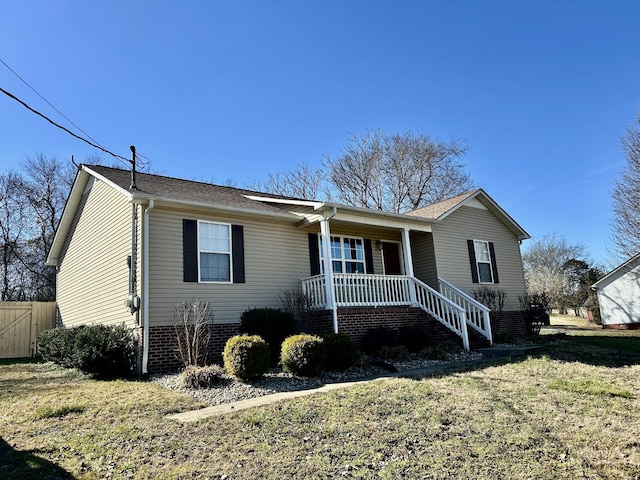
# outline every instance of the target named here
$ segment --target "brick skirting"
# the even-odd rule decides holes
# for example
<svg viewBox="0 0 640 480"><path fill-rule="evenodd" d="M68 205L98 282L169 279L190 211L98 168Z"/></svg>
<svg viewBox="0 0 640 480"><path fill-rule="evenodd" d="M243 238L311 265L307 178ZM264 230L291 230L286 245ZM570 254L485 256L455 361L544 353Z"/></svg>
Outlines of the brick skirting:
<svg viewBox="0 0 640 480"><path fill-rule="evenodd" d="M402 327L419 325L424 329L434 345L446 340L460 341L459 337L419 308L411 307L381 307L375 308L362 307L358 308L338 308L338 323L339 331L348 334L358 346L367 331L374 328L383 327L397 330ZM177 356L176 334L173 326L162 326L160 327L150 327L150 338L148 368L148 373L158 373L179 370L182 365ZM529 333L523 311L502 312L500 319L492 320L494 340L519 338L526 337ZM239 333L239 324L214 324L208 351L207 363L222 363L222 353L227 340L231 337ZM332 312L328 310L311 311L299 327L303 333L320 334L333 332L333 321Z"/></svg>
<svg viewBox="0 0 640 480"><path fill-rule="evenodd" d="M149 336L150 341L149 346L148 371L151 374L178 370L183 367L182 363L178 360L176 334L173 326L161 326L159 327L150 327ZM208 349L207 363L222 363L222 353L227 340L231 337L239 333L239 324L213 324L211 327L213 330Z"/></svg>

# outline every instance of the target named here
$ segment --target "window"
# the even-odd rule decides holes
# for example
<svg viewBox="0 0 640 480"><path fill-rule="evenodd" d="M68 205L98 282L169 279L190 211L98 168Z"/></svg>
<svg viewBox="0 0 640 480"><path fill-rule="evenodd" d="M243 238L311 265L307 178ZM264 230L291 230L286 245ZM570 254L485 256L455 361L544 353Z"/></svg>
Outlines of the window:
<svg viewBox="0 0 640 480"><path fill-rule="evenodd" d="M199 273L199 278L201 282L231 282L231 226L227 224L199 221L198 226Z"/></svg>
<svg viewBox="0 0 640 480"><path fill-rule="evenodd" d="M365 274L365 252L363 239L359 238L352 238L336 236L330 236L330 246L333 270L334 273L356 273ZM323 240L321 236L319 241L321 266L323 272L324 264L322 260L324 259Z"/></svg>
<svg viewBox="0 0 640 480"><path fill-rule="evenodd" d="M469 255L470 259L472 278L473 283L499 283L493 243L480 240L468 240Z"/></svg>

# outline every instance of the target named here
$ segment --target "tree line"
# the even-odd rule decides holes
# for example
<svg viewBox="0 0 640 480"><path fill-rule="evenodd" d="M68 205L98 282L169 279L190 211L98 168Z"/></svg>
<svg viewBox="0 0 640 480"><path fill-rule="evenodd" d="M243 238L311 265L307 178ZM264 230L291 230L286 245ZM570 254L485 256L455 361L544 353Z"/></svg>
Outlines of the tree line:
<svg viewBox="0 0 640 480"><path fill-rule="evenodd" d="M71 162L62 162L54 158L39 154L24 161L17 170L11 170L0 173L0 301L51 301L55 299L55 269L45 264L75 173Z"/></svg>

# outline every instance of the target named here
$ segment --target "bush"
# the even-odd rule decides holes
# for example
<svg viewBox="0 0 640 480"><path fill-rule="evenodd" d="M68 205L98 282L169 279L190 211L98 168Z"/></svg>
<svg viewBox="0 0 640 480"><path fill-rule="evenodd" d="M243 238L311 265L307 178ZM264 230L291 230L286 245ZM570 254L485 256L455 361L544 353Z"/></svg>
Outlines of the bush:
<svg viewBox="0 0 640 480"><path fill-rule="evenodd" d="M396 345L392 346L384 346L379 349L378 354L379 357L385 360L403 361L409 359L409 349L404 345Z"/></svg>
<svg viewBox="0 0 640 480"><path fill-rule="evenodd" d="M38 338L39 344L39 352L43 359L53 362L68 368L77 368L86 373L101 377L113 378L127 376L132 373L134 353L134 342L131 332L124 326L114 326L95 325L69 328L57 328L40 333Z"/></svg>
<svg viewBox="0 0 640 480"><path fill-rule="evenodd" d="M226 372L223 367L216 365L209 365L203 367L191 366L187 367L180 375L181 385L185 388L193 389L210 388L224 384L227 381Z"/></svg>
<svg viewBox="0 0 640 480"><path fill-rule="evenodd" d="M462 350L459 344L451 340L446 340L434 346L423 349L420 353L424 358L432 360L448 360L450 355L458 353Z"/></svg>
<svg viewBox="0 0 640 480"><path fill-rule="evenodd" d="M412 325L410 326L404 326L399 328L399 335L398 342L402 345L406 346L409 351L413 353L417 353L427 346L429 345L429 337L426 331L419 325Z"/></svg>
<svg viewBox="0 0 640 480"><path fill-rule="evenodd" d="M280 354L280 347L285 338L286 338L294 333L294 318L292 313L273 308L255 308L244 311L241 315L241 333L249 335L259 335L268 343L270 351L270 359L272 364L277 364Z"/></svg>
<svg viewBox="0 0 640 480"><path fill-rule="evenodd" d="M77 367L84 372L100 377L114 378L127 376L132 373L134 353L134 341L131 332L124 325L116 326L94 325L80 330L76 335L75 341L77 362Z"/></svg>
<svg viewBox="0 0 640 480"><path fill-rule="evenodd" d="M270 363L270 354L269 347L263 338L257 335L237 335L229 339L226 344L223 353L224 365L227 372L232 375L244 381L250 381L261 377L268 371Z"/></svg>
<svg viewBox="0 0 640 480"><path fill-rule="evenodd" d="M282 343L281 352L281 360L283 371L304 376L313 376L318 374L324 369L326 357L323 339L317 336L305 334L300 334L289 337Z"/></svg>
<svg viewBox="0 0 640 480"><path fill-rule="evenodd" d="M366 332L361 341L362 350L366 353L372 355L376 355L383 346L394 346L398 344L398 331L384 327L379 327L377 328L371 329Z"/></svg>
<svg viewBox="0 0 640 480"><path fill-rule="evenodd" d="M56 328L40 332L38 336L38 353L44 360L53 362L62 366L69 368L75 368L77 364L75 341L76 334L84 327L77 327L73 328Z"/></svg>
<svg viewBox="0 0 640 480"><path fill-rule="evenodd" d="M348 335L341 333L332 333L321 335L324 342L326 356L326 368L329 370L335 370L342 371L347 369L354 365L359 358L360 354L352 340Z"/></svg>

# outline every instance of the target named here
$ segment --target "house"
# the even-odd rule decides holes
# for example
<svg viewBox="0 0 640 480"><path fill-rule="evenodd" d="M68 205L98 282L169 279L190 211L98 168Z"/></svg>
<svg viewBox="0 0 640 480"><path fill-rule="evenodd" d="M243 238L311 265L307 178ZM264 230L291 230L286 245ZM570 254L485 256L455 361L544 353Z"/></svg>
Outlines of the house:
<svg viewBox="0 0 640 480"><path fill-rule="evenodd" d="M368 329L382 325L394 327L422 322L434 331L454 332L468 350L471 337L482 337L489 345L496 333L524 334L527 330L517 297L525 291L520 242L530 236L481 188L407 214L395 214L323 202L298 199L138 172L134 182L129 171L94 165L81 165L76 177L47 261L57 269L58 323L65 327L95 323L128 325L135 333L140 349L138 369L145 374L177 367L173 311L179 303L195 298L210 302L214 313L211 353L219 355L227 339L238 332L240 313L252 307L280 307L282 293L300 288L314 305L304 330L313 333L340 330L359 340ZM490 310L473 299L473 291L484 285L508 293L499 324L491 326Z"/></svg>
<svg viewBox="0 0 640 480"><path fill-rule="evenodd" d="M592 287L597 293L600 309L602 324L604 328L627 329L633 329L640 328L640 253L620 265L597 282Z"/></svg>

